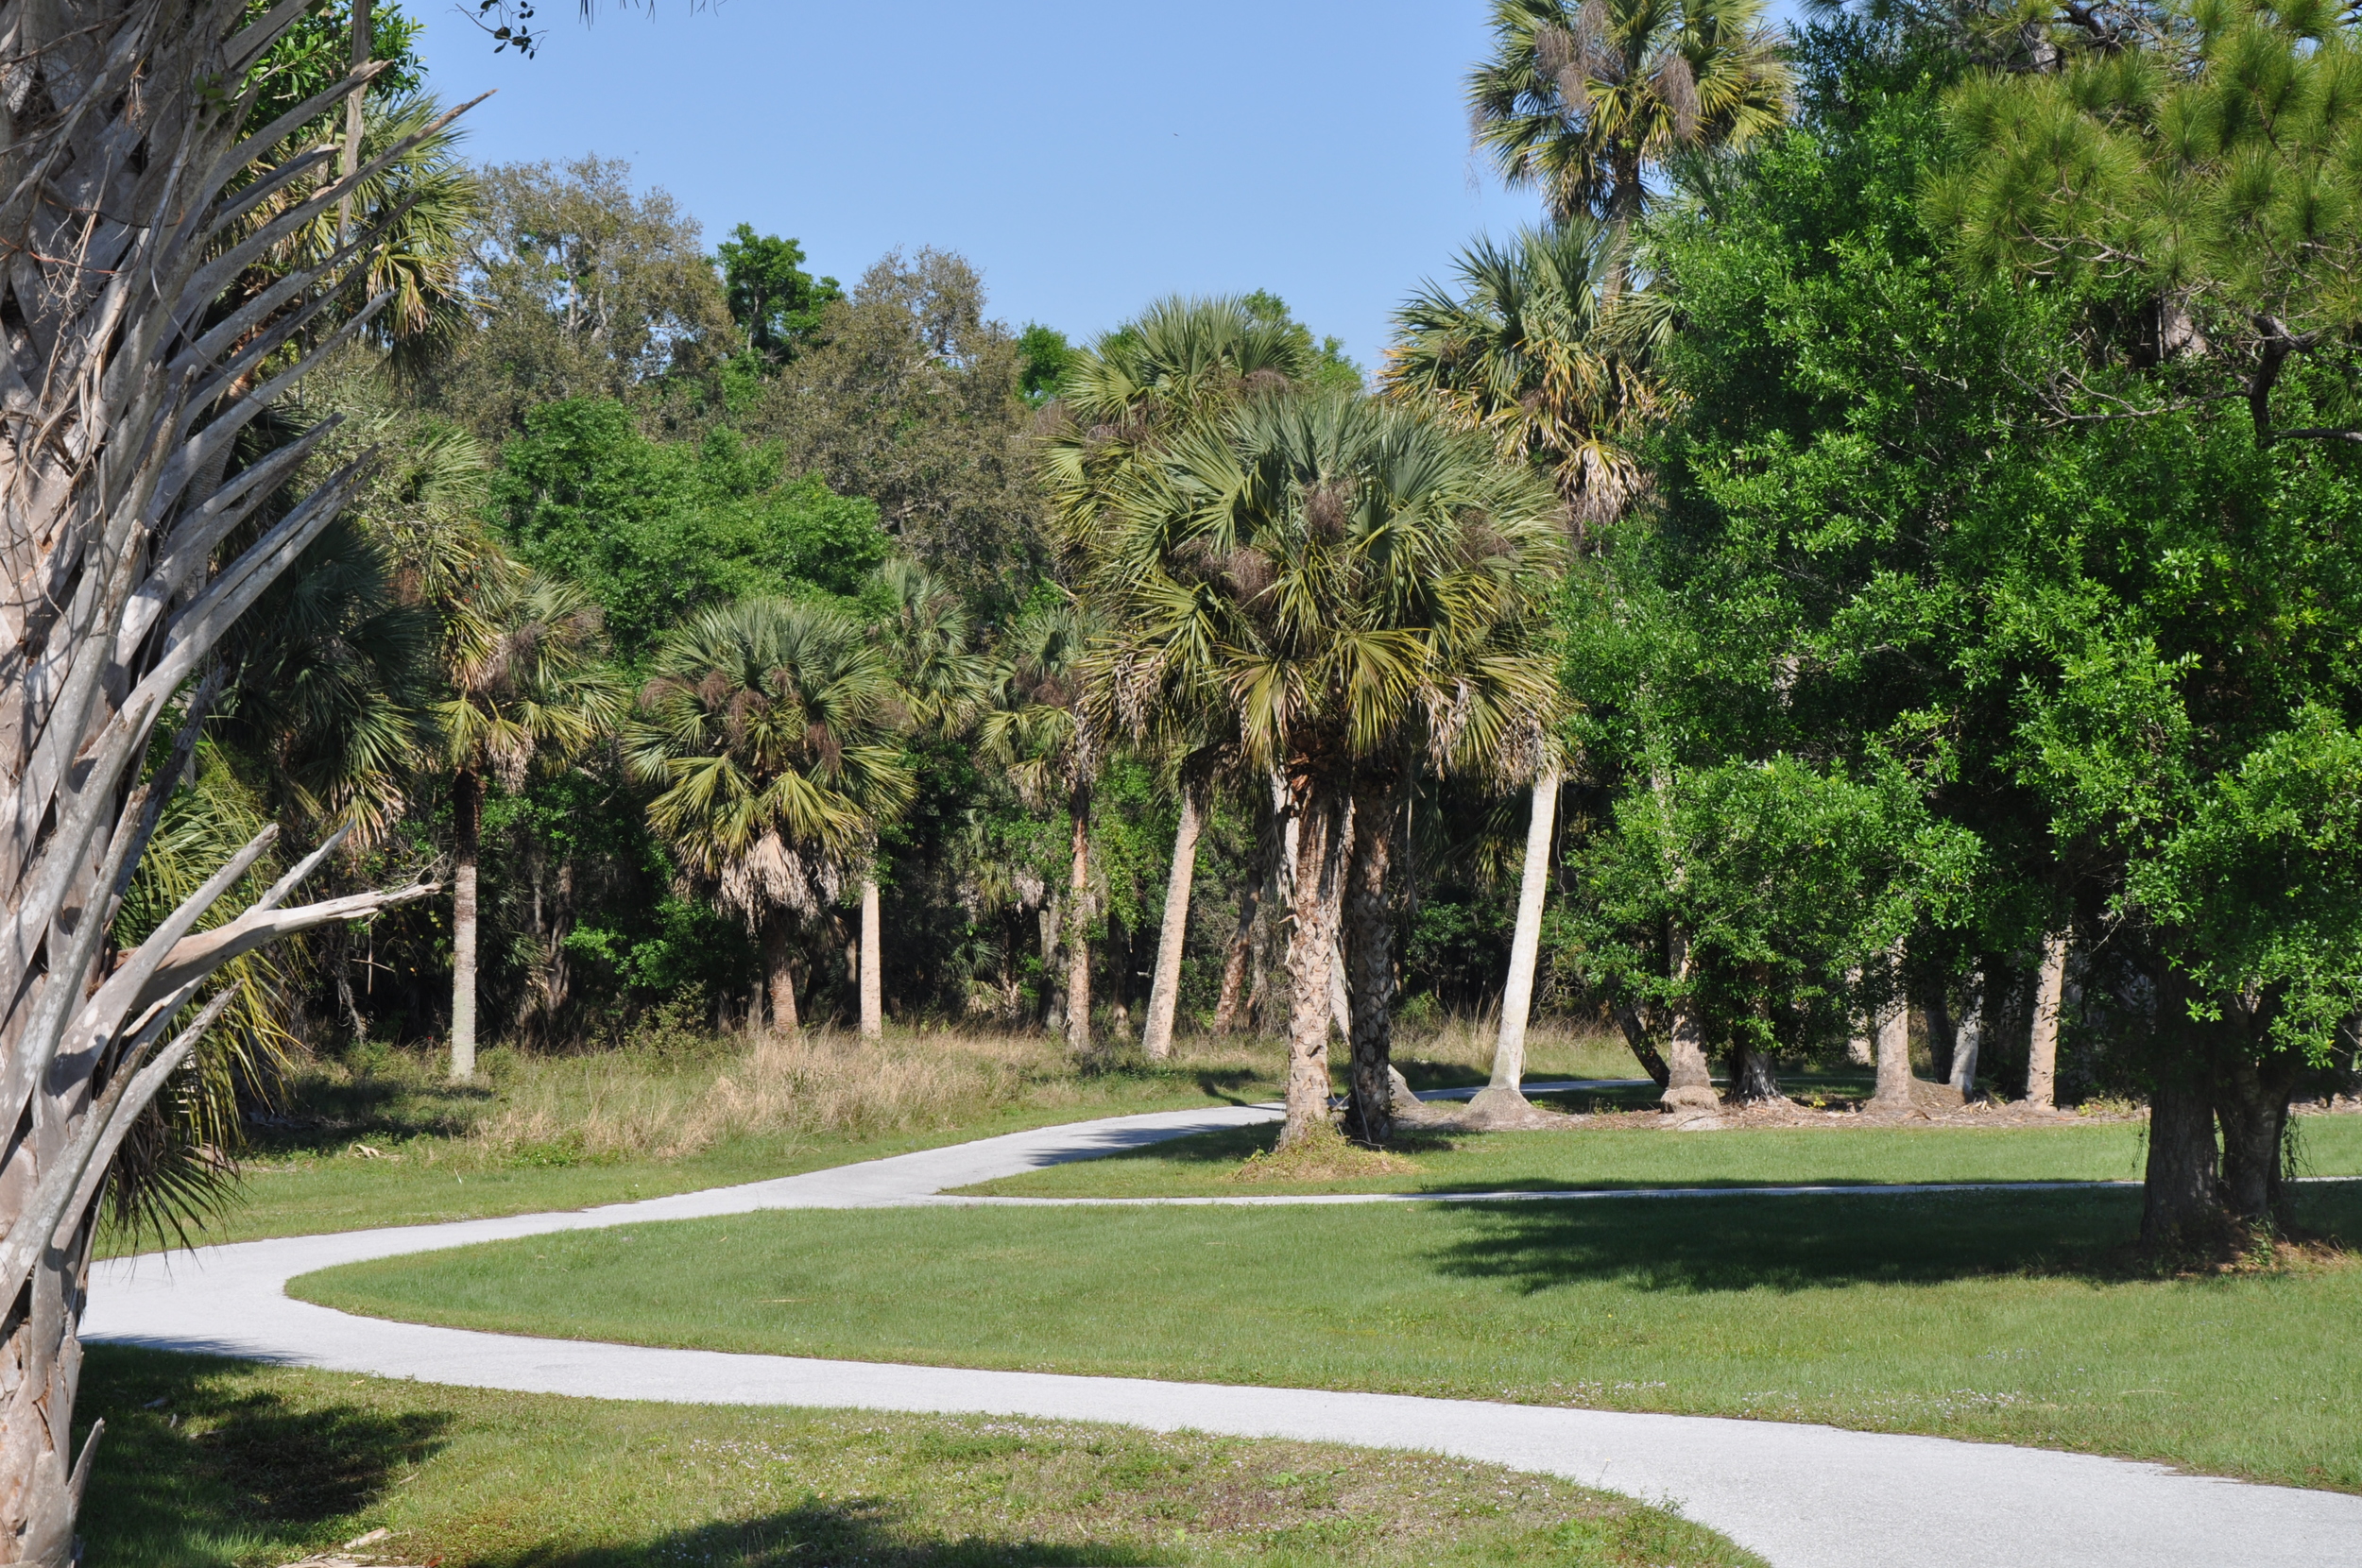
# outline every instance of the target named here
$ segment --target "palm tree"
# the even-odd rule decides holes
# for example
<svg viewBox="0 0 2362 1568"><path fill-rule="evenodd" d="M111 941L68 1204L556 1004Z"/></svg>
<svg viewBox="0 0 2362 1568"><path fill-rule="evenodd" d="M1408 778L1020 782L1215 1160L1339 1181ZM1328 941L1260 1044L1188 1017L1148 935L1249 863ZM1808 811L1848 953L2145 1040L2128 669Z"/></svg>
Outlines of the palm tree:
<svg viewBox="0 0 2362 1568"><path fill-rule="evenodd" d="M872 633L886 654L909 726L920 734L946 737L968 729L991 695L992 674L986 663L972 648L972 623L966 605L954 590L907 557L895 557L879 569L878 581L887 599L887 613ZM881 913L875 869L864 872L862 882L859 992L860 1031L864 1038L880 1038L882 1032Z"/></svg>
<svg viewBox="0 0 2362 1568"><path fill-rule="evenodd" d="M1480 238L1458 258L1456 292L1428 281L1395 315L1399 337L1383 372L1383 387L1395 398L1429 402L1450 422L1487 434L1504 454L1530 461L1549 476L1581 525L1593 528L1619 517L1643 482L1632 446L1660 407L1651 363L1670 318L1661 295L1616 289L1627 246L1611 226L1579 213L1551 228L1521 230L1509 246Z"/></svg>
<svg viewBox="0 0 2362 1568"><path fill-rule="evenodd" d="M662 788L648 806L649 822L692 875L714 888L721 903L745 917L761 946L772 1029L791 1030L798 1026L793 959L795 927L838 896L847 870L872 860L878 826L904 808L913 794L913 775L893 736L900 717L888 658L851 616L830 605L778 599L755 599L703 613L665 639L641 698L642 716L626 730L626 764L635 778Z"/></svg>
<svg viewBox="0 0 2362 1568"><path fill-rule="evenodd" d="M522 786L529 768L557 764L577 755L612 727L623 707L622 689L604 662L599 610L582 587L525 571L487 540L448 578L429 590L443 622L441 660L447 694L431 708L452 784L454 872L454 971L451 1077L457 1082L472 1079L476 1048L477 890L485 780L491 775L512 790Z"/></svg>
<svg viewBox="0 0 2362 1568"><path fill-rule="evenodd" d="M1038 810L1062 793L1069 813L1070 854L1066 920L1066 1028L1070 1049L1080 1056L1090 1049L1089 831L1092 793L1101 759L1099 730L1086 707L1085 659L1099 624L1087 601L1069 595L1030 608L1007 632L993 706L980 721L979 737L984 752L1001 766L1023 802Z"/></svg>
<svg viewBox="0 0 2362 1568"><path fill-rule="evenodd" d="M1493 52L1470 76L1466 94L1476 137L1508 185L1538 187L1553 222L1588 213L1621 232L1638 219L1650 201L1649 181L1680 157L1739 147L1779 124L1786 113L1790 77L1774 33L1764 26L1761 0L1493 0Z"/></svg>
<svg viewBox="0 0 2362 1568"><path fill-rule="evenodd" d="M1555 499L1526 467L1503 463L1482 438L1451 430L1413 407L1323 393L1251 401L1217 428L1183 433L1158 457L1149 482L1135 487L1098 583L1111 630L1100 660L1118 708L1228 707L1244 762L1284 778L1297 837L1287 965L1293 997L1286 1140L1299 1139L1326 1119L1331 971L1351 893L1353 1093L1363 1137L1388 1135L1392 913L1387 880L1406 781L1421 759L1446 769L1481 766L1529 748L1556 699L1545 606L1564 554Z"/></svg>

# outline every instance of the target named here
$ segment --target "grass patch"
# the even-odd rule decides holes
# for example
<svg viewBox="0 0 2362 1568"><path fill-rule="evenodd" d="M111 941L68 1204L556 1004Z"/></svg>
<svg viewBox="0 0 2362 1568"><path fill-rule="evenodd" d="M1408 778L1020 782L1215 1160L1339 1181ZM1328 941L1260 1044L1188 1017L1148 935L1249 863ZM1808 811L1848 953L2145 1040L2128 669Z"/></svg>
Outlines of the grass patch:
<svg viewBox="0 0 2362 1568"><path fill-rule="evenodd" d="M1055 1042L1037 1036L896 1032L873 1046L832 1033L750 1044L741 1036L676 1039L657 1047L556 1058L488 1052L478 1084L450 1085L436 1058L383 1049L310 1065L291 1084L275 1115L255 1127L239 1198L191 1239L216 1242L577 1208L753 1181L1093 1116L1260 1100L1273 1095L1284 1059L1276 1043L1186 1040L1172 1060L1153 1064L1119 1055L1078 1064ZM101 1252L112 1256L159 1245L157 1236L105 1233Z"/></svg>
<svg viewBox="0 0 2362 1568"><path fill-rule="evenodd" d="M1783 1185L1837 1185L2140 1179L2145 1158L2146 1126L2127 1121L2053 1127L1754 1129L1701 1133L1614 1128L1408 1138L1402 1148L1414 1158L1397 1169L1283 1168L1259 1157L1276 1142L1275 1125L1226 1130L1087 1161L1054 1166L961 1190L984 1194L1041 1197L1213 1196L1235 1192L1241 1170L1259 1167L1267 1190L1308 1192L1446 1192ZM2319 1175L2362 1174L2362 1116L2307 1116L2298 1120L2301 1168Z"/></svg>
<svg viewBox="0 0 2362 1568"><path fill-rule="evenodd" d="M1430 1457L1029 1420L664 1406L495 1393L100 1346L89 1352L79 1414L108 1420L83 1522L93 1564L142 1568L261 1568L382 1528L394 1532L368 1552L454 1568L663 1568L685 1561L758 1568L843 1564L1259 1564L1740 1565L1759 1561L1714 1534L1662 1511L1549 1478Z"/></svg>
<svg viewBox="0 0 2362 1568"><path fill-rule="evenodd" d="M1300 1139L1283 1149L1275 1147L1276 1130L1257 1129L1266 1134L1255 1150L1227 1169L1226 1178L1232 1184L1297 1186L1361 1181L1384 1181L1416 1176L1420 1168L1414 1161L1397 1152L1353 1144L1327 1122L1316 1122Z"/></svg>
<svg viewBox="0 0 2362 1568"><path fill-rule="evenodd" d="M1383 1206L1353 1209L927 1210L778 1213L575 1234L351 1266L296 1282L295 1295L355 1311L473 1328L802 1355L1391 1391L1789 1420L2016 1442L2164 1460L2214 1474L2362 1491L2361 1269L2336 1259L2222 1277L2152 1278L2131 1266L2137 1192L2076 1192ZM2326 1185L2300 1190L2300 1219L2331 1236L2362 1238L2362 1191Z"/></svg>

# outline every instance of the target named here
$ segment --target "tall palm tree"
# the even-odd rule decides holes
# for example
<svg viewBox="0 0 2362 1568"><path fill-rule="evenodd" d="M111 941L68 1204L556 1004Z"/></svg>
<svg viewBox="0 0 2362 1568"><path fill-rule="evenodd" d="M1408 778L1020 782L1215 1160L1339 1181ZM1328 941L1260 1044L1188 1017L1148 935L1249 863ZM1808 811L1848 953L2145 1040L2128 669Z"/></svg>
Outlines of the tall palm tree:
<svg viewBox="0 0 2362 1568"><path fill-rule="evenodd" d="M1510 245L1481 238L1463 252L1456 264L1457 290L1426 282L1395 315L1399 337L1381 376L1391 396L1431 403L1448 421L1487 434L1504 454L1530 461L1548 475L1582 526L1599 526L1618 517L1643 483L1633 445L1661 405L1651 365L1670 318L1660 295L1614 288L1628 246L1611 226L1579 213L1551 228L1521 230Z"/></svg>
<svg viewBox="0 0 2362 1568"><path fill-rule="evenodd" d="M1252 401L1217 428L1185 433L1161 453L1148 483L1135 488L1098 583L1110 630L1102 656L1119 707L1228 706L1245 763L1284 778L1297 834L1287 964L1292 996L1286 1140L1299 1139L1326 1117L1332 965L1350 901L1354 1096L1362 1136L1379 1140L1390 1132L1391 855L1406 781L1416 763L1468 769L1517 752L1549 716L1556 694L1546 605L1562 565L1563 535L1553 496L1524 466L1503 463L1482 438L1451 430L1414 407L1326 393Z"/></svg>
<svg viewBox="0 0 2362 1568"><path fill-rule="evenodd" d="M1587 213L1624 231L1640 217L1651 198L1649 181L1682 156L1739 147L1779 124L1786 114L1790 77L1775 32L1764 26L1762 0L1493 0L1493 52L1470 75L1466 95L1475 136L1509 186L1539 188L1554 222Z"/></svg>
<svg viewBox="0 0 2362 1568"><path fill-rule="evenodd" d="M451 780L454 816L454 977L451 1076L456 1082L471 1080L475 1065L478 919L477 889L485 782L490 776L511 789L521 787L530 768L570 760L612 728L623 708L623 690L604 661L600 615L586 590L574 584L527 572L486 540L453 576L430 590L443 620L441 661L447 694L430 708Z"/></svg>
<svg viewBox="0 0 2362 1568"><path fill-rule="evenodd" d="M913 775L893 737L900 718L889 659L850 615L828 604L754 598L705 612L665 639L640 700L642 714L626 730L625 761L633 776L661 789L648 806L649 822L692 875L714 888L721 903L745 917L761 946L772 1029L791 1030L798 1026L794 970L795 928L839 895L847 870L870 863L879 825L900 811L913 796Z"/></svg>
<svg viewBox="0 0 2362 1568"><path fill-rule="evenodd" d="M968 729L992 695L992 671L973 647L973 621L958 593L913 560L897 556L881 567L877 580L888 603L885 616L872 627L872 636L885 653L909 727L922 736L948 737ZM880 894L873 866L862 879L859 992L860 1031L864 1039L882 1036L881 913Z"/></svg>
<svg viewBox="0 0 2362 1568"><path fill-rule="evenodd" d="M1066 1027L1070 1047L1079 1056L1090 1049L1091 975L1088 936L1091 878L1089 833L1092 793L1102 759L1100 732L1086 705L1086 659L1100 624L1089 601L1069 595L1030 608L1007 632L993 705L979 723L983 750L1003 768L1022 801L1036 809L1062 795L1069 814L1070 855L1065 926L1067 971Z"/></svg>
<svg viewBox="0 0 2362 1568"><path fill-rule="evenodd" d="M1211 426L1243 401L1305 383L1317 367L1305 336L1257 313L1241 298L1170 297L1151 304L1137 320L1104 335L1078 355L1063 379L1055 421L1040 446L1040 465L1063 542L1087 576L1099 546L1111 536L1104 520L1159 448L1184 429ZM1222 714L1214 714L1209 737L1204 718L1167 707L1153 714L1103 714L1103 731L1125 729L1143 741L1154 726L1155 747L1173 759L1181 798L1141 1047L1153 1060L1169 1056L1176 1014L1180 965L1199 839L1221 761L1233 750L1222 742Z"/></svg>

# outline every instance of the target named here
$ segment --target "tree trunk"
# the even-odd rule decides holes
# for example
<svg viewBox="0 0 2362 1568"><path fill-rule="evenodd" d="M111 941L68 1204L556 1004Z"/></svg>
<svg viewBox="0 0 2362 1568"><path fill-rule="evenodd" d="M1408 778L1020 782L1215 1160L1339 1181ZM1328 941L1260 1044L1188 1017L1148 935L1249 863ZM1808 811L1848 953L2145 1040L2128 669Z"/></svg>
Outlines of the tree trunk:
<svg viewBox="0 0 2362 1568"><path fill-rule="evenodd" d="M1991 1011L1985 992L1984 971L1969 975L1961 1017L1955 1031L1954 1049L1947 1082L1966 1099L1974 1097L1979 1053Z"/></svg>
<svg viewBox="0 0 2362 1568"><path fill-rule="evenodd" d="M1549 870L1550 849L1561 776L1555 769L1546 770L1533 783L1513 945L1488 1085L1475 1098L1478 1107L1514 1114L1527 1105L1521 1086L1524 1074L1525 1044Z"/></svg>
<svg viewBox="0 0 2362 1568"><path fill-rule="evenodd" d="M355 93L346 99L345 127L339 169L341 182L351 182L359 166L359 153L364 123L364 94ZM353 0L351 18L351 64L357 69L369 63L373 50L372 0ZM350 236L351 226L351 196L350 192L339 199L337 235L340 244Z"/></svg>
<svg viewBox="0 0 2362 1568"><path fill-rule="evenodd" d="M480 852L482 786L473 770L462 769L455 777L454 791L454 966L450 1078L456 1082L470 1082L474 1077L477 1041L478 866Z"/></svg>
<svg viewBox="0 0 2362 1568"><path fill-rule="evenodd" d="M1066 1014L1064 983L1057 962L1060 931L1065 922L1055 895L1046 895L1036 916L1045 995L1042 1023L1046 1032L1056 1034L1064 1032Z"/></svg>
<svg viewBox="0 0 2362 1568"><path fill-rule="evenodd" d="M1089 905L1088 825L1090 807L1089 786L1078 786L1070 795L1071 848L1068 945L1067 1022L1069 1048L1079 1057L1091 1049L1091 991L1087 913Z"/></svg>
<svg viewBox="0 0 2362 1568"><path fill-rule="evenodd" d="M1636 1009L1629 1004L1618 1004L1614 1010L1614 1015L1635 1059L1648 1076L1662 1091L1669 1082L1669 1069L1664 1058L1652 1042L1643 1019Z"/></svg>
<svg viewBox="0 0 2362 1568"><path fill-rule="evenodd" d="M1202 825L1199 791L1185 784L1180 793L1180 812L1169 875L1142 1044L1144 1054L1153 1061L1171 1056L1198 842ZM1229 1006L1236 991L1225 965L1224 1008Z"/></svg>
<svg viewBox="0 0 2362 1568"><path fill-rule="evenodd" d="M2144 1253L2159 1258L2189 1253L2211 1254L2219 1249L2227 1230L2227 1218L2219 1196L2214 1113L2206 1093L2190 1082L2163 1082L2152 1093L2139 1245Z"/></svg>
<svg viewBox="0 0 2362 1568"><path fill-rule="evenodd" d="M1873 1105L1895 1112L1912 1106L1914 1079L1909 1059L1908 1002L1903 981L1904 947L1898 941L1889 954L1888 971L1889 988L1874 1023L1875 1082Z"/></svg>
<svg viewBox="0 0 2362 1568"><path fill-rule="evenodd" d="M1350 817L1351 859L1347 872L1345 930L1350 1004L1346 1022L1350 1051L1350 1112L1355 1136L1375 1147L1391 1140L1394 1128L1391 1012L1394 989L1394 912L1389 885L1393 846L1401 810L1392 778L1384 784L1358 788Z"/></svg>
<svg viewBox="0 0 2362 1568"><path fill-rule="evenodd" d="M1862 988L1862 972L1858 968L1848 971L1845 978L1845 989L1849 999L1847 1053L1849 1062L1857 1066L1870 1066L1874 1064L1875 1056L1872 1034L1861 1027L1868 1016L1858 1001Z"/></svg>
<svg viewBox="0 0 2362 1568"><path fill-rule="evenodd" d="M881 895L873 876L864 879L861 899L860 970L859 982L859 1028L862 1038L875 1041L882 1035L882 985L881 935Z"/></svg>
<svg viewBox="0 0 2362 1568"><path fill-rule="evenodd" d="M1252 878L1241 892L1240 912L1226 954L1212 1027L1215 1033L1225 1035L1237 1032L1242 1026L1246 1002L1246 983L1253 948L1254 927L1260 900L1263 878Z"/></svg>
<svg viewBox="0 0 2362 1568"><path fill-rule="evenodd" d="M1772 1058L1744 1037L1736 1042L1732 1055L1731 1098L1735 1103L1743 1104L1780 1100L1784 1098Z"/></svg>
<svg viewBox="0 0 2362 1568"><path fill-rule="evenodd" d="M1327 1044L1331 1021L1330 991L1343 900L1344 846L1339 805L1315 783L1307 790L1292 816L1296 854L1292 881L1292 917L1287 938L1286 965L1291 984L1290 1053L1282 1145L1293 1143L1326 1123L1330 1087Z"/></svg>
<svg viewBox="0 0 2362 1568"><path fill-rule="evenodd" d="M1691 990L1694 975L1686 937L1676 925L1668 933L1671 974L1681 992L1672 1002L1668 1058L1668 1075L1659 1102L1666 1112L1686 1115L1714 1112L1720 1102L1712 1085L1710 1068L1704 1048L1703 1017Z"/></svg>
<svg viewBox="0 0 2362 1568"><path fill-rule="evenodd" d="M1958 1048L1958 1034L1949 1010L1945 979L1939 975L1930 979L1924 991L1923 1011L1929 1043L1932 1073L1937 1082L1947 1083L1952 1080L1954 1063Z"/></svg>
<svg viewBox="0 0 2362 1568"><path fill-rule="evenodd" d="M2302 1065L2300 1058L2281 1052L2260 1064L2243 1050L2217 1077L2216 1110L2221 1133L2223 1199L2231 1219L2246 1224L2271 1224L2285 1232L2290 1224L2283 1185L2288 1106Z"/></svg>
<svg viewBox="0 0 2362 1568"><path fill-rule="evenodd" d="M775 1033L785 1034L798 1030L799 1022L793 968L793 946L790 918L784 911L773 911L763 917L761 941L769 1010L769 1029Z"/></svg>
<svg viewBox="0 0 2362 1568"><path fill-rule="evenodd" d="M2026 1103L2043 1110L2055 1109L2056 1086L2056 1055L2068 946L2068 936L2062 931L2045 936L2030 1039Z"/></svg>

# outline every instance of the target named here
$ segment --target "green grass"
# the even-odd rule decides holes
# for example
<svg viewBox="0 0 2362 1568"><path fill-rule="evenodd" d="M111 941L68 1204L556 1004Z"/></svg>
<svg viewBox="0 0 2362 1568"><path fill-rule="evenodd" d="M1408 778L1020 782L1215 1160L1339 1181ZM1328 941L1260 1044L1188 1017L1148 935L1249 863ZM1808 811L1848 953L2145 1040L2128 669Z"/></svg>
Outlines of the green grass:
<svg viewBox="0 0 2362 1568"><path fill-rule="evenodd" d="M1307 1192L1429 1192L1734 1185L2107 1180L2139 1180L2145 1157L2145 1125L2128 1121L2054 1127L1758 1129L1710 1133L1669 1133L1660 1129L1589 1128L1572 1132L1491 1133L1406 1140L1402 1149L1418 1169L1318 1182L1239 1181L1240 1161L1276 1141L1277 1126L1245 1128L1179 1139L1131 1152L1053 1167L962 1189L984 1194L1045 1197L1121 1197ZM2319 1175L2362 1174L2362 1116L2299 1118L2302 1167Z"/></svg>
<svg viewBox="0 0 2362 1568"><path fill-rule="evenodd" d="M83 1519L91 1568L265 1568L382 1527L396 1533L364 1551L449 1568L671 1568L682 1562L772 1568L872 1563L931 1568L973 1564L1538 1565L1741 1565L1759 1561L1709 1532L1659 1510L1548 1478L1427 1457L1025 1420L662 1406L493 1393L97 1346L89 1353L79 1415L108 1420Z"/></svg>
<svg viewBox="0 0 2362 1568"><path fill-rule="evenodd" d="M790 1072L762 1078L762 1058L738 1040L691 1040L669 1048L538 1058L492 1052L479 1085L449 1086L434 1058L382 1050L352 1063L317 1063L295 1082L279 1116L258 1129L233 1200L189 1233L195 1242L220 1242L577 1208L755 1181L1095 1116L1262 1100L1275 1091L1278 1047L1188 1041L1174 1061L1154 1065L1119 1058L1078 1066L1055 1043L1028 1038L898 1034L867 1049L825 1037L804 1044ZM156 1235L103 1232L103 1256L157 1247Z"/></svg>
<svg viewBox="0 0 2362 1568"><path fill-rule="evenodd" d="M353 1311L477 1328L750 1352L1403 1392L1823 1422L2156 1458L2216 1474L2362 1491L2361 1269L2336 1258L2219 1277L2148 1278L2131 1263L2137 1192L1771 1197L1297 1208L811 1211L580 1233L353 1266L297 1281L294 1294ZM2326 1234L2362 1238L2362 1191L2343 1185L2302 1189L2300 1219Z"/></svg>

